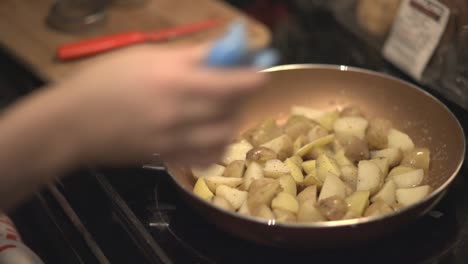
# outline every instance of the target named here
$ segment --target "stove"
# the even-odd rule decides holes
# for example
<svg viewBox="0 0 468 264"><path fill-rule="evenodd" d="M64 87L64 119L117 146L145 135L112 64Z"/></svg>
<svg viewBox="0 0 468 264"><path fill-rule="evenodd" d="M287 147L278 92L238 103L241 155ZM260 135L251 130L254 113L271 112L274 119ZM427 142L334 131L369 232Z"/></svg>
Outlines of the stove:
<svg viewBox="0 0 468 264"><path fill-rule="evenodd" d="M464 166L444 198L431 212L398 231L368 244L357 247L322 250L306 250L277 248L262 246L233 237L209 223L180 199L176 189L170 178L165 172L139 168L85 168L72 172L54 185L37 194L35 198L16 210L12 216L26 243L42 257L46 263L292 263L296 262L339 263L374 263L449 264L468 263L468 210L468 167ZM274 44L283 54L283 63L319 63L342 64L373 69L407 79L407 77L380 58L379 54L339 26L327 11L319 10L312 14L297 12L275 27ZM462 123L464 129L468 129L468 113L430 89L430 92L443 101L455 114ZM4 107L11 101L5 99L22 94L0 93ZM32 77L27 87L37 87L42 83ZM19 66L22 76L34 76ZM0 82L0 91L11 87ZM0 60L0 65L11 65L13 59L7 62ZM0 59L11 55L0 53ZM11 72L10 67L0 69ZM15 81L14 85L24 85Z"/></svg>

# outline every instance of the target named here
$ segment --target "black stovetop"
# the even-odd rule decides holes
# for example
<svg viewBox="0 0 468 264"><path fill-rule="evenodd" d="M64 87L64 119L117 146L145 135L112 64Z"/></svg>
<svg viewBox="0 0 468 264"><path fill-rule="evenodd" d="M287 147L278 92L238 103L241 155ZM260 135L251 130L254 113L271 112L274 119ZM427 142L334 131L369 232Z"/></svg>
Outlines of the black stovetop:
<svg viewBox="0 0 468 264"><path fill-rule="evenodd" d="M46 189L30 202L17 210L14 218L27 243L48 263L291 263L295 261L325 263L398 263L458 264L468 263L468 206L468 169L465 165L445 197L433 211L397 232L364 246L327 250L299 250L264 247L233 237L210 224L178 198L177 192L168 175L163 172L134 168L95 169L87 168L72 173L66 177L54 188ZM322 63L343 64L379 70L404 78L402 74L384 61L368 47L336 24L330 16L322 12L313 15L314 20L300 16L292 17L276 29L273 44L283 52L283 63ZM464 128L468 129L468 113L455 105L441 98L462 122ZM1 93L2 100L12 95ZM33 87L41 83L34 82Z"/></svg>

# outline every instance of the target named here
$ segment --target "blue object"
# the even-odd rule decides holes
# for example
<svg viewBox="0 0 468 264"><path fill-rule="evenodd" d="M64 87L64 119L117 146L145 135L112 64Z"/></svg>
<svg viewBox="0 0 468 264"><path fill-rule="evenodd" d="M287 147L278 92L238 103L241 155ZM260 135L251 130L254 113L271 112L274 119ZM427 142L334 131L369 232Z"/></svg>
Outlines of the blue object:
<svg viewBox="0 0 468 264"><path fill-rule="evenodd" d="M210 66L221 67L248 65L260 68L267 68L276 64L279 59L279 55L274 49L267 49L254 52L249 51L247 45L248 42L247 37L247 33L244 24L241 22L234 22L229 28L225 35L215 42L209 54L208 54L206 63Z"/></svg>

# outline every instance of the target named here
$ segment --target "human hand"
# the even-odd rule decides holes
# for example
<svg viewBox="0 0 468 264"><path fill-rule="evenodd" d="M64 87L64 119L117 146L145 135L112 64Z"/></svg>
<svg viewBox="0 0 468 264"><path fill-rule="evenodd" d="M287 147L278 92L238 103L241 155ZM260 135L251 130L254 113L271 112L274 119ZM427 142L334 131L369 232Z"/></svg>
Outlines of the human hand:
<svg viewBox="0 0 468 264"><path fill-rule="evenodd" d="M64 100L68 101L67 110L74 125L72 135L79 144L81 162L92 163L100 162L109 163L131 163L147 161L157 151L164 159L195 165L203 165L215 161L222 153L225 146L232 138L236 130L238 111L244 98L257 89L265 82L265 76L254 69L242 68L216 69L203 66L202 62L206 54L206 50L200 47L171 49L151 46L140 46L131 48L103 57L87 68L78 72L71 78L60 83L56 92L61 93Z"/></svg>

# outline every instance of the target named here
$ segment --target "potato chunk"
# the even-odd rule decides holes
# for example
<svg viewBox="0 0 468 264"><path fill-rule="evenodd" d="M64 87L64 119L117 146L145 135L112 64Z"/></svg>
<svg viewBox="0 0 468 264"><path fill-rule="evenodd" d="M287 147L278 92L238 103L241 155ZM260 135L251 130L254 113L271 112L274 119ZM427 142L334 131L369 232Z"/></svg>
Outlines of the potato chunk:
<svg viewBox="0 0 468 264"><path fill-rule="evenodd" d="M308 186L308 187L301 191L296 197L300 205L301 204L305 202L315 204L317 199L317 187L315 186Z"/></svg>
<svg viewBox="0 0 468 264"><path fill-rule="evenodd" d="M225 177L242 178L244 174L245 168L245 162L241 160L235 160L237 161L233 161L227 165L224 171L223 176Z"/></svg>
<svg viewBox="0 0 468 264"><path fill-rule="evenodd" d="M297 221L300 222L315 222L326 221L326 219L321 213L315 206L314 203L309 202L305 202L300 205L299 210L297 214Z"/></svg>
<svg viewBox="0 0 468 264"><path fill-rule="evenodd" d="M251 185L248 192L247 200L247 204L251 213L255 214L259 206L263 204L270 205L272 200L281 190L279 182L277 180L268 178L259 179L254 181Z"/></svg>
<svg viewBox="0 0 468 264"><path fill-rule="evenodd" d="M362 160L369 159L369 149L367 144L365 141L354 136L351 136L346 142L344 147L345 149L345 156L352 162L356 162Z"/></svg>
<svg viewBox="0 0 468 264"><path fill-rule="evenodd" d="M277 154L277 158L280 160L284 160L289 157L293 155L293 142L289 136L284 134L276 138L261 145L261 146L272 150Z"/></svg>
<svg viewBox="0 0 468 264"><path fill-rule="evenodd" d="M202 178L198 178L197 182L195 183L193 191L195 195L207 201L210 201L214 195L211 190L210 190L206 184L205 180Z"/></svg>
<svg viewBox="0 0 468 264"><path fill-rule="evenodd" d="M253 148L253 146L246 140L242 140L239 142L228 145L223 156L222 161L223 164L226 165L236 160L245 160L247 152Z"/></svg>
<svg viewBox="0 0 468 264"><path fill-rule="evenodd" d="M343 199L343 198L336 196L332 196L318 202L317 207L317 208L321 213L323 215L328 219L331 220L339 220L343 218L346 213L348 209L348 205L347 204Z"/></svg>
<svg viewBox="0 0 468 264"><path fill-rule="evenodd" d="M397 148L405 152L412 150L415 146L411 138L406 134L396 129L390 129L388 133L387 140L388 138L388 147L391 148Z"/></svg>
<svg viewBox="0 0 468 264"><path fill-rule="evenodd" d="M359 191L370 191L371 195L377 192L383 182L382 174L379 167L374 163L369 161L364 160L359 162L358 167L358 176L356 190Z"/></svg>
<svg viewBox="0 0 468 264"><path fill-rule="evenodd" d="M364 139L366 130L368 125L368 121L361 117L342 117L338 118L334 124L334 130L338 138L345 140L353 136L354 136L360 139Z"/></svg>
<svg viewBox="0 0 468 264"><path fill-rule="evenodd" d="M409 206L414 204L420 201L426 197L429 194L430 190L430 186L426 185L425 185L417 187L409 188L396 189L396 198L399 204L403 205L404 206Z"/></svg>
<svg viewBox="0 0 468 264"><path fill-rule="evenodd" d="M277 155L276 152L268 148L264 147L257 147L248 151L246 155L246 158L248 162L256 162L260 164L263 164L269 160L273 159L277 159Z"/></svg>
<svg viewBox="0 0 468 264"><path fill-rule="evenodd" d="M289 167L285 165L282 161L278 160L270 160L265 163L265 165L263 171L265 177L278 178L286 174L290 174L290 170Z"/></svg>
<svg viewBox="0 0 468 264"><path fill-rule="evenodd" d="M429 149L425 148L416 148L406 153L405 154L401 162L401 166L406 166L424 170L425 174L428 172L430 164L430 153Z"/></svg>
<svg viewBox="0 0 468 264"><path fill-rule="evenodd" d="M256 127L251 129L247 131L243 134L243 137L254 146L256 147L271 140L280 136L282 132L280 128L277 125L275 121L271 118L266 120Z"/></svg>
<svg viewBox="0 0 468 264"><path fill-rule="evenodd" d="M235 210L239 209L243 203L244 203L247 198L248 193L245 191L241 191L237 189L228 186L222 185L221 185L217 187L216 192L216 196L219 197L223 198L231 204L234 209Z"/></svg>
<svg viewBox="0 0 468 264"><path fill-rule="evenodd" d="M391 128L392 128L392 124L389 120L380 118L375 118L370 120L368 129L366 134L366 138L369 145L371 147L375 149L383 149L387 147L388 143L388 134Z"/></svg>
<svg viewBox="0 0 468 264"><path fill-rule="evenodd" d="M271 206L274 209L280 209L292 212L293 213L297 213L299 208L299 206L298 202L295 197L288 193L284 192L280 192L272 201Z"/></svg>
<svg viewBox="0 0 468 264"><path fill-rule="evenodd" d="M329 197L336 196L343 198L346 196L346 187L344 183L334 174L329 174L326 178L322 187L319 197L319 201L325 199Z"/></svg>

